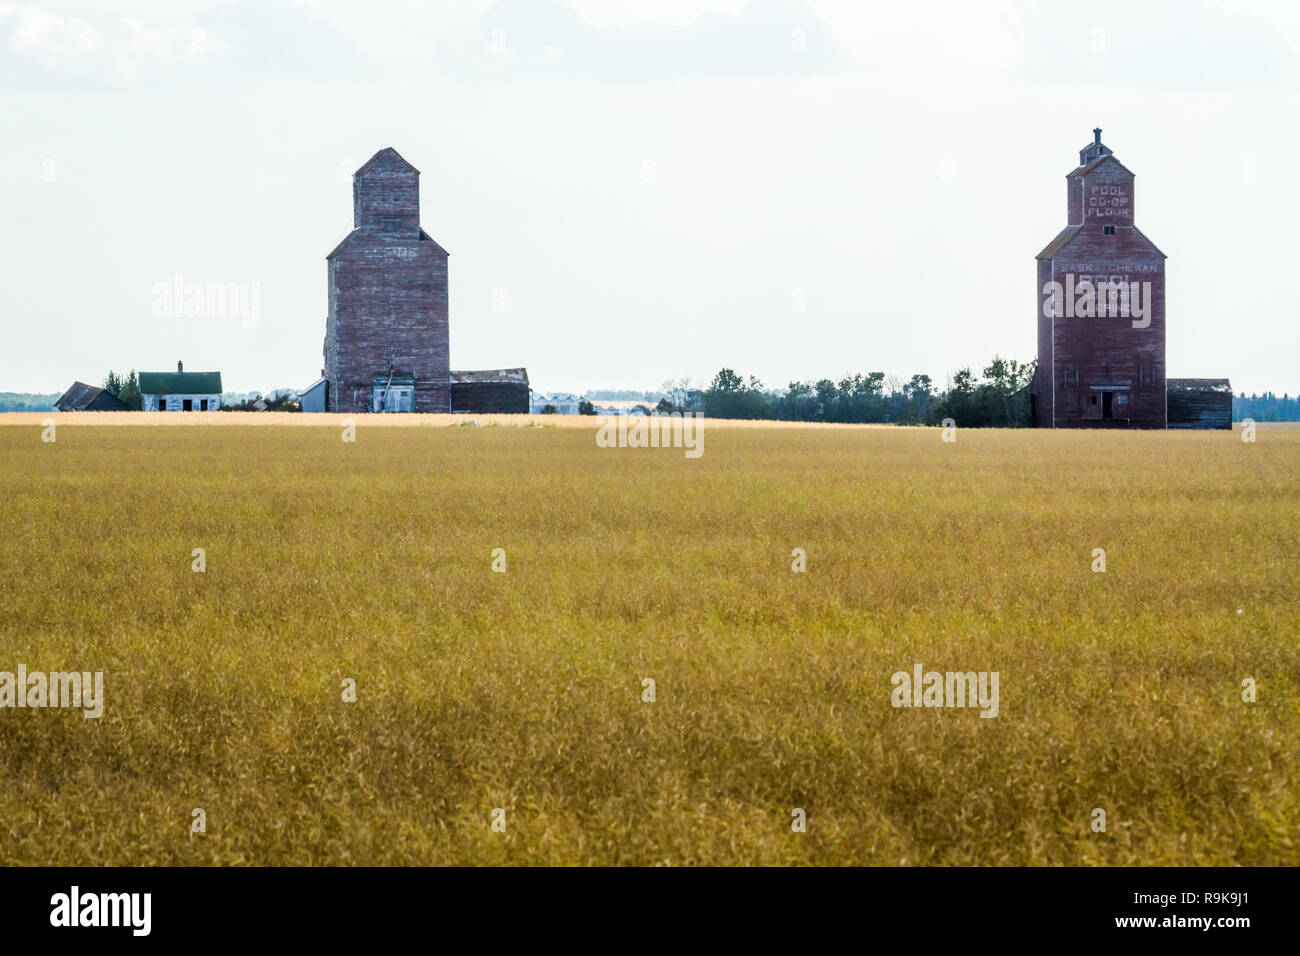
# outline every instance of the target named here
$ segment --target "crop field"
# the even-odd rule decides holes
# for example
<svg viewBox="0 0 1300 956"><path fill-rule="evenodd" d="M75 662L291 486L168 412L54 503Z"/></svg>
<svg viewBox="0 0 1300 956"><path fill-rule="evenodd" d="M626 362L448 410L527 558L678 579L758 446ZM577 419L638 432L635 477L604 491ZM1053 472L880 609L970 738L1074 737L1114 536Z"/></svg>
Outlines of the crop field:
<svg viewBox="0 0 1300 956"><path fill-rule="evenodd" d="M166 415L168 428L106 414L58 417L56 441L42 441L41 416L9 416L0 426L0 672L103 672L102 716L71 707L0 706L0 863L11 865L697 864L1300 865L1300 430L1261 426L1254 444L1231 432L1159 433L963 430L949 444L938 429L705 424L700 458L676 448L598 448L592 419L498 419L357 417L355 442L344 442L335 416ZM895 674L996 671L998 707L896 707Z"/></svg>

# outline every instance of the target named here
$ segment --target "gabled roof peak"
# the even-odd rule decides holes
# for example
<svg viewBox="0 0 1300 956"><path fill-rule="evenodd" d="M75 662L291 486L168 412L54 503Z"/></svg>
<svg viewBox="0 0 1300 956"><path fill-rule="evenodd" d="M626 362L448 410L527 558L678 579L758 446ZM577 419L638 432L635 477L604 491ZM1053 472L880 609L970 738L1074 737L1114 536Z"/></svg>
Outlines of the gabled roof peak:
<svg viewBox="0 0 1300 956"><path fill-rule="evenodd" d="M392 146L382 148L378 151L353 174L357 177L368 172L373 168L381 166L410 170L419 176L419 171L401 156Z"/></svg>
<svg viewBox="0 0 1300 956"><path fill-rule="evenodd" d="M1073 177L1085 174L1103 165L1107 162L1112 162L1118 166L1131 176L1135 174L1130 170L1110 152L1076 168L1069 173L1066 173L1067 177Z"/></svg>
<svg viewBox="0 0 1300 956"><path fill-rule="evenodd" d="M1114 152L1101 142L1101 127L1093 129L1094 141L1079 151L1079 166L1085 166Z"/></svg>

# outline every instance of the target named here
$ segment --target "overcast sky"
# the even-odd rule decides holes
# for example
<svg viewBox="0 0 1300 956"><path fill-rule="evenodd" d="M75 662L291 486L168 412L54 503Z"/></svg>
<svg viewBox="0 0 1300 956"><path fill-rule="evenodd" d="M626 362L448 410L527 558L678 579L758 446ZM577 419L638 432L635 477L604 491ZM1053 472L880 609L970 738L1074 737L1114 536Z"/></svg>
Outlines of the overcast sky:
<svg viewBox="0 0 1300 956"><path fill-rule="evenodd" d="M307 385L319 375L326 310L326 256L352 227L350 172L390 144L421 171L422 225L450 254L452 368L527 366L535 389L654 388L671 376L706 380L724 364L773 386L853 372L928 373L940 384L963 364L981 368L994 353L1029 360L1035 355L1035 255L1066 223L1066 176L1097 125L1119 160L1136 173L1135 222L1168 256L1168 374L1231 378L1236 391L1300 392L1300 321L1286 281L1297 260L1300 4L1252 2L823 2L812 0L512 0L458 3L198 0L0 3L0 390L56 392L115 368L221 370L228 391ZM239 282L258 306L255 318L161 312L157 285Z"/></svg>

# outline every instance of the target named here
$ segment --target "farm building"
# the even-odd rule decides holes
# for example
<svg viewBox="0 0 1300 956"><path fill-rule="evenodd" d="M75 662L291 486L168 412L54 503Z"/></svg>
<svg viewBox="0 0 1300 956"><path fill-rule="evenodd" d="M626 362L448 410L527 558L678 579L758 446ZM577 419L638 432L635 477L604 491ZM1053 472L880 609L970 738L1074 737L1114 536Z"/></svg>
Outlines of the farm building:
<svg viewBox="0 0 1300 956"><path fill-rule="evenodd" d="M523 369L454 373L450 370L449 341L448 254L420 225L419 172L390 146L379 151L353 174L354 230L327 256L328 308L324 346L325 367L321 379L303 392L304 411L355 412L425 412L527 410L527 375Z"/></svg>
<svg viewBox="0 0 1300 956"><path fill-rule="evenodd" d="M452 410L456 412L479 413L527 413L529 409L530 386L526 368L451 372L451 396Z"/></svg>
<svg viewBox="0 0 1300 956"><path fill-rule="evenodd" d="M1167 380L1168 427L1172 429L1232 429L1232 389L1228 379L1171 378Z"/></svg>
<svg viewBox="0 0 1300 956"><path fill-rule="evenodd" d="M222 380L220 372L184 372L182 363L178 361L176 372L141 372L138 377L141 400L142 411L215 411L221 407Z"/></svg>
<svg viewBox="0 0 1300 956"><path fill-rule="evenodd" d="M129 410L128 406L106 389L76 381L54 404L55 409L62 412L71 411L120 411Z"/></svg>
<svg viewBox="0 0 1300 956"><path fill-rule="evenodd" d="M356 171L353 178L354 230L327 256L328 310L324 348L325 409L334 412L406 411L449 412L451 408L448 326L448 253L421 228L419 208L419 172L390 147L379 151Z"/></svg>
<svg viewBox="0 0 1300 956"><path fill-rule="evenodd" d="M303 412L326 412L326 403L327 381L322 374L314 383L298 393L298 397Z"/></svg>
<svg viewBox="0 0 1300 956"><path fill-rule="evenodd" d="M1225 406L1230 422L1231 392L1224 380L1166 380L1165 254L1136 227L1134 216L1134 176L1102 142L1099 127L1092 142L1079 151L1079 165L1067 175L1067 225L1037 256L1036 280L1038 360L1029 396L1035 425L1039 427L1215 428ZM1223 382L1223 398L1215 387L1185 383ZM1169 388L1173 381L1183 383L1176 397Z"/></svg>
<svg viewBox="0 0 1300 956"><path fill-rule="evenodd" d="M581 400L580 396L570 393L535 394L531 400L530 411L534 414L541 414L547 406L553 406L558 414L574 415L578 414L578 405Z"/></svg>
<svg viewBox="0 0 1300 956"><path fill-rule="evenodd" d="M1165 428L1165 255L1137 227L1134 220L1134 176L1101 141L1101 129L1095 129L1093 142L1079 152L1079 165L1067 175L1067 226L1037 255L1036 299L1038 303L1038 363L1031 389L1031 403L1036 426ZM1124 295L1097 295L1099 283Z"/></svg>

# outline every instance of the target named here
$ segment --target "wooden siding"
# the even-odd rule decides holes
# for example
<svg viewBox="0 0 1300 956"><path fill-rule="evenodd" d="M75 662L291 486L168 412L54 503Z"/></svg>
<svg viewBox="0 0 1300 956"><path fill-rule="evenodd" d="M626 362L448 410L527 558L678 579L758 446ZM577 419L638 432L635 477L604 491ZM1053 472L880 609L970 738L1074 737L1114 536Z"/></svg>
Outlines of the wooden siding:
<svg viewBox="0 0 1300 956"><path fill-rule="evenodd" d="M413 376L415 387L414 412L446 412L451 411L448 310L448 254L419 227L418 172L391 149L382 150L354 175L354 230L328 257L328 319L324 346L325 376L329 383L327 405L331 412L369 412L372 406L374 377L398 369Z"/></svg>
<svg viewBox="0 0 1300 956"><path fill-rule="evenodd" d="M1232 429L1232 403L1233 395L1229 380L1177 379L1169 381L1168 396L1168 427L1172 429Z"/></svg>
<svg viewBox="0 0 1300 956"><path fill-rule="evenodd" d="M1036 272L1038 367L1031 387L1035 424L1041 427L1101 427L1166 428L1165 256L1133 223L1133 174L1109 154L1067 175L1067 227L1038 257ZM1133 316L1047 316L1044 309L1044 286L1053 281L1067 289L1096 279L1141 284L1143 309L1149 309L1149 325L1136 329Z"/></svg>
<svg viewBox="0 0 1300 956"><path fill-rule="evenodd" d="M451 404L453 412L482 413L529 413L529 387L525 384L493 382L481 383L459 383L453 382L451 386Z"/></svg>

